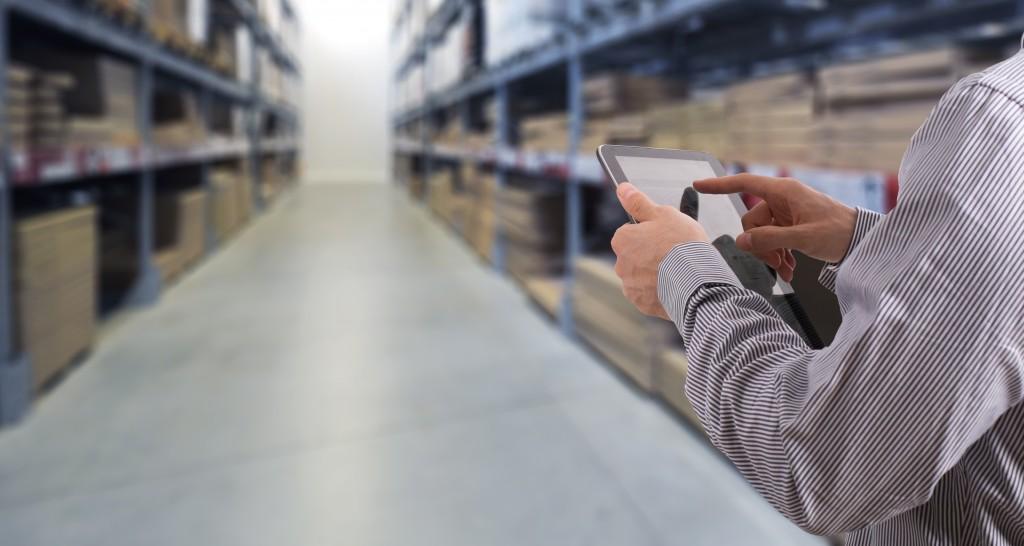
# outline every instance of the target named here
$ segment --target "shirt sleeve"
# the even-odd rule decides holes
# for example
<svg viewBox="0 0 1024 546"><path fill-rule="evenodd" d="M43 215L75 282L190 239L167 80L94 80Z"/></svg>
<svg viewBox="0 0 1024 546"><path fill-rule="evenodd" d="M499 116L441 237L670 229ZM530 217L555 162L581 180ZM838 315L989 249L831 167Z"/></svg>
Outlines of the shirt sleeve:
<svg viewBox="0 0 1024 546"><path fill-rule="evenodd" d="M765 299L741 287L712 246L696 242L675 247L659 265L659 298L686 341L689 362L686 393L711 440L774 507L804 529L819 535L846 532L881 522L927 501L938 481L1008 408L1022 401L1024 298L1024 259L1020 251L1024 235L1024 160L1024 122L1019 105L993 89L966 80L949 92L914 139L904 161L900 202L886 217L874 218L834 278L844 315L834 343L822 350L813 350L779 318Z"/></svg>
<svg viewBox="0 0 1024 546"><path fill-rule="evenodd" d="M861 241L875 226L884 216L879 213L858 207L857 212L853 236L846 254L847 257L852 254ZM833 292L835 291L835 281L842 261L834 263L827 263L822 269L819 275L818 280L821 285L827 289Z"/></svg>

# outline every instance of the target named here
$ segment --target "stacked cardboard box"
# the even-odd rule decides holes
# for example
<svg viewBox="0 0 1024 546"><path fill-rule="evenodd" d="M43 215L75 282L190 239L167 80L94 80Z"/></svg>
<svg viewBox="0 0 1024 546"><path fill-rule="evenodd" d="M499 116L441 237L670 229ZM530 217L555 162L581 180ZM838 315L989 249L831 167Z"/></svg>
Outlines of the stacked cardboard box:
<svg viewBox="0 0 1024 546"><path fill-rule="evenodd" d="M727 140L727 113L723 96L717 92L708 92L689 101L670 103L653 107L647 111L647 121L650 133L649 145L658 148L683 149L707 152L717 157L723 157Z"/></svg>
<svg viewBox="0 0 1024 546"><path fill-rule="evenodd" d="M183 91L166 89L159 89L154 92L153 107L153 142L158 146L169 148L182 148L192 146L206 137L195 94Z"/></svg>
<svg viewBox="0 0 1024 546"><path fill-rule="evenodd" d="M534 302L552 318L556 318L559 316L562 306L565 288L564 280L560 277L540 276L526 278L523 284L526 292Z"/></svg>
<svg viewBox="0 0 1024 546"><path fill-rule="evenodd" d="M619 114L643 111L654 104L677 100L686 96L686 87L674 80L659 77L639 76L622 73L605 73L586 78L583 91L586 110L588 117L600 118L614 116Z"/></svg>
<svg viewBox="0 0 1024 546"><path fill-rule="evenodd" d="M520 148L527 151L564 151L568 149L568 118L565 112L537 115L523 119L520 125Z"/></svg>
<svg viewBox="0 0 1024 546"><path fill-rule="evenodd" d="M155 262L164 283L171 283L202 257L205 247L206 207L206 192L200 188L186 191L164 193L158 196L156 203Z"/></svg>
<svg viewBox="0 0 1024 546"><path fill-rule="evenodd" d="M658 355L656 387L658 394L684 417L697 427L703 428L684 391L688 368L688 362L686 354L679 348L665 349Z"/></svg>
<svg viewBox="0 0 1024 546"><path fill-rule="evenodd" d="M665 348L670 339L678 339L678 335L671 323L642 315L623 295L620 281L615 272L611 261L592 257L580 257L575 264L575 280L573 288L573 313L578 334L589 344L639 385L648 390L653 390L657 379L656 365L658 356Z"/></svg>
<svg viewBox="0 0 1024 546"><path fill-rule="evenodd" d="M494 172L474 170L462 179L466 182L466 190L469 202L464 234L468 242L480 256L486 260L491 261L496 229L495 197L497 193L497 181Z"/></svg>
<svg viewBox="0 0 1024 546"><path fill-rule="evenodd" d="M221 167L210 171L212 221L215 235L219 241L229 238L242 226L249 216L251 209L251 192L249 178L242 172L230 167Z"/></svg>
<svg viewBox="0 0 1024 546"><path fill-rule="evenodd" d="M66 140L68 145L78 147L120 146L135 146L139 144L136 101L136 71L131 65L107 55L70 50L39 47L27 51L23 54L26 63L41 71L58 72L69 75L74 84L62 94L68 118Z"/></svg>
<svg viewBox="0 0 1024 546"><path fill-rule="evenodd" d="M183 51L193 52L207 41L208 21L207 15L209 11L206 0L151 0L148 11L148 28L156 39L167 46Z"/></svg>
<svg viewBox="0 0 1024 546"><path fill-rule="evenodd" d="M15 228L15 283L17 314L17 337L20 348L28 353L32 360L34 385L38 389L92 344L96 325L96 235L97 213L94 207L82 207L28 217L18 221Z"/></svg>
<svg viewBox="0 0 1024 546"><path fill-rule="evenodd" d="M676 80L657 77L638 76L620 73L605 73L588 78L584 84L584 96L587 124L580 147L583 152L591 152L602 144L648 145L652 130L649 117L643 113L654 105L686 97L686 87Z"/></svg>
<svg viewBox="0 0 1024 546"><path fill-rule="evenodd" d="M535 275L552 275L561 273L564 268L565 196L563 189L542 187L523 180L499 189L497 196L497 223L506 243L505 249L506 269L521 282Z"/></svg>
<svg viewBox="0 0 1024 546"><path fill-rule="evenodd" d="M791 73L778 76L758 79L733 85L725 91L725 100L728 113L728 140L724 154L727 159L745 162L806 163L809 158L809 150L812 143L816 108L816 87L812 76L802 73Z"/></svg>
<svg viewBox="0 0 1024 546"><path fill-rule="evenodd" d="M261 166L261 193L265 203L270 203L284 188L287 181L282 174L281 158L276 156L265 156L262 161Z"/></svg>
<svg viewBox="0 0 1024 546"><path fill-rule="evenodd" d="M68 126L68 118L63 97L74 84L73 78L68 73L38 70L22 65L13 64L7 68L8 87L7 92L7 125L10 142L15 148L28 149L57 149L65 146Z"/></svg>
<svg viewBox="0 0 1024 546"><path fill-rule="evenodd" d="M940 97L961 77L980 70L994 62L993 55L986 51L970 51L954 48L902 55L830 67L819 72L824 110L818 121L813 146L813 164L829 167L897 171L903 154L913 134L928 116Z"/></svg>

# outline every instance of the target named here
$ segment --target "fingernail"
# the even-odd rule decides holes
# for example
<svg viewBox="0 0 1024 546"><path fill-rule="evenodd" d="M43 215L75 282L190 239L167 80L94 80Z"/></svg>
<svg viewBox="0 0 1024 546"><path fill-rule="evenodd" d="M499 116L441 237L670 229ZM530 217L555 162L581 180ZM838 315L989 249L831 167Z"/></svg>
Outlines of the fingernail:
<svg viewBox="0 0 1024 546"><path fill-rule="evenodd" d="M736 245L742 249L746 250L750 248L750 242L751 236L745 232L741 234L736 238Z"/></svg>
<svg viewBox="0 0 1024 546"><path fill-rule="evenodd" d="M634 190L632 186L625 183L619 186L619 192L623 197L627 197L632 194Z"/></svg>

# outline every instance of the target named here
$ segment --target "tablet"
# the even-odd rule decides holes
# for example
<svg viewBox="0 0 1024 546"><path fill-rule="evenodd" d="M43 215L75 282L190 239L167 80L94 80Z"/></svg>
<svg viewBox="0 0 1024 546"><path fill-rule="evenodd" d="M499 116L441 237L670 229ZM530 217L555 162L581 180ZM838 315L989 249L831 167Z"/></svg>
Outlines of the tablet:
<svg viewBox="0 0 1024 546"><path fill-rule="evenodd" d="M658 204L672 206L697 219L714 245L745 287L764 296L785 322L793 328L812 348L823 348L823 340L832 338L834 334L832 323L816 328L809 319L793 286L776 276L774 271L758 259L736 247L735 239L743 230L741 217L748 211L739 195L719 195L699 194L692 187L692 181L723 176L725 171L720 162L711 155L699 152L616 145L601 145L597 151L599 161L615 185L628 181Z"/></svg>

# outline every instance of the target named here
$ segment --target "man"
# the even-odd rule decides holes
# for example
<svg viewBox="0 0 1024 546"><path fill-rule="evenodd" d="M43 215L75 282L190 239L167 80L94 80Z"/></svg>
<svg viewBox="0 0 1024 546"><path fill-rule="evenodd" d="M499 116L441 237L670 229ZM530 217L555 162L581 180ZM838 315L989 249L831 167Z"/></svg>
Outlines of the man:
<svg viewBox="0 0 1024 546"><path fill-rule="evenodd" d="M611 241L626 294L642 312L674 320L685 341L690 362L686 393L713 443L732 460L746 479L779 511L810 533L827 534L850 532L849 545L1024 544L1024 390L1024 52L982 73L967 77L948 92L913 138L901 165L899 204L886 216L847 207L793 180L740 175L694 183L704 193L748 192L765 200L747 213L737 245L765 261L787 280L794 274L793 249L828 262L820 281L838 295L844 319L832 345L813 351L780 319L761 296L743 289L697 223L673 207L657 207L630 184L622 184L617 195L638 224L623 226Z"/></svg>

